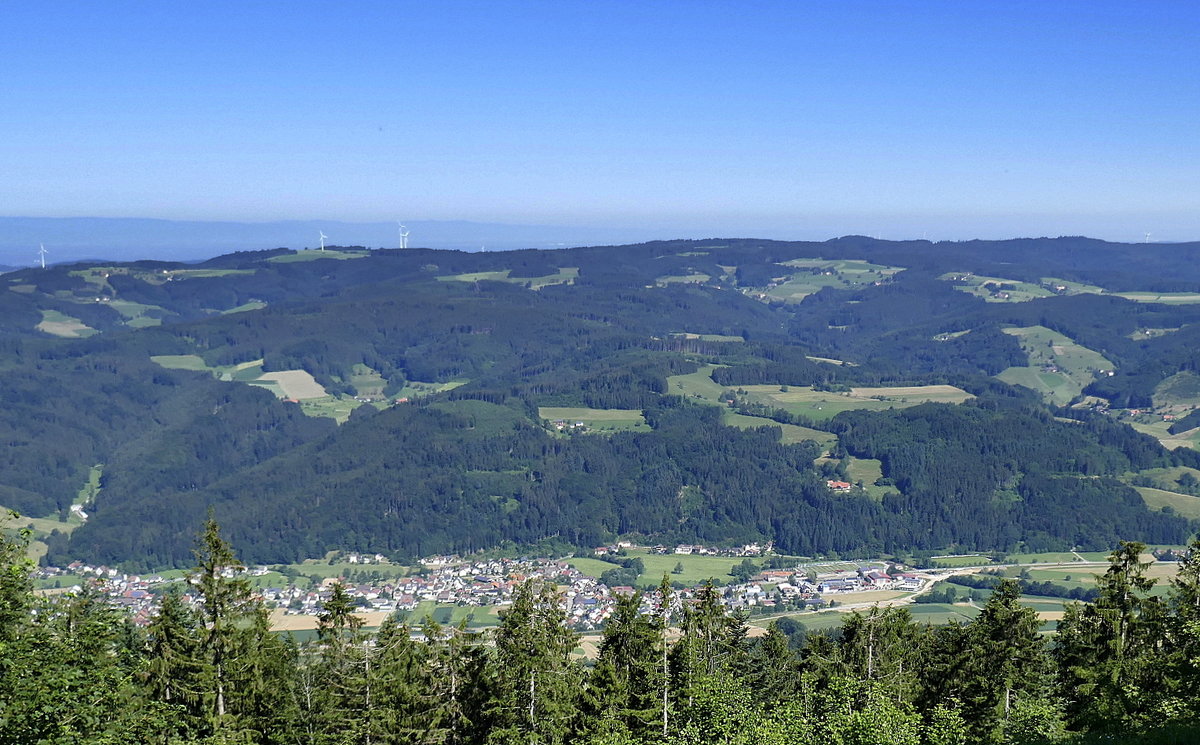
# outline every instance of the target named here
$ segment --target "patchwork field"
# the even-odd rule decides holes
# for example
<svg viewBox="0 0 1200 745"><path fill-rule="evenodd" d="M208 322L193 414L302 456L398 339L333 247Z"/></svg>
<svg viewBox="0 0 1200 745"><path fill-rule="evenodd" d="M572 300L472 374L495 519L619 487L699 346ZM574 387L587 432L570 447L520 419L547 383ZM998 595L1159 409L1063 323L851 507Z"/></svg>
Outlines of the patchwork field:
<svg viewBox="0 0 1200 745"><path fill-rule="evenodd" d="M779 276L787 279L771 287L750 289L751 294L763 300L781 300L788 303L796 303L825 287L850 288L886 280L904 268L872 264L863 260L796 259L781 263Z"/></svg>
<svg viewBox="0 0 1200 745"><path fill-rule="evenodd" d="M839 440L836 434L792 424L780 423L767 418L739 414L725 409L722 415L722 423L728 426L732 426L744 429L752 429L765 426L781 428L782 434L781 441L785 444L792 444L807 440L812 440L817 442L823 450L827 451Z"/></svg>
<svg viewBox="0 0 1200 745"><path fill-rule="evenodd" d="M302 370L280 371L263 373L263 360L252 360L233 365L209 367L198 355L155 355L150 359L164 368L208 372L223 381L244 383L264 388L279 398L286 398L298 401L304 415L331 418L340 423L345 422L353 410L364 403L353 398L329 395L309 372ZM361 370L360 382L374 381L369 375L370 369L360 365L365 370Z"/></svg>
<svg viewBox="0 0 1200 745"><path fill-rule="evenodd" d="M969 273L951 272L942 275L939 279L952 282L956 289L981 298L988 302L1024 302L1038 298L1049 297L1057 293L1038 284L1012 279L976 275Z"/></svg>
<svg viewBox="0 0 1200 745"><path fill-rule="evenodd" d="M725 389L711 378L712 371L718 366L706 365L691 374L672 376L668 377L668 389L671 394L680 395L723 408L722 421L726 426L734 426L745 429L766 426L780 427L782 432L782 443L789 444L806 440L815 440L827 451L837 440L837 436L832 433L791 424L783 424L767 418L739 414L729 410L720 400L721 394Z"/></svg>
<svg viewBox="0 0 1200 745"><path fill-rule="evenodd" d="M1078 344L1064 335L1041 326L1004 328L1004 332L1017 338L1029 361L1029 366L1009 368L995 376L1006 383L1023 386L1039 392L1046 398L1056 404L1065 405L1080 395L1082 389L1094 380L1100 371L1114 369L1115 365L1099 353Z"/></svg>

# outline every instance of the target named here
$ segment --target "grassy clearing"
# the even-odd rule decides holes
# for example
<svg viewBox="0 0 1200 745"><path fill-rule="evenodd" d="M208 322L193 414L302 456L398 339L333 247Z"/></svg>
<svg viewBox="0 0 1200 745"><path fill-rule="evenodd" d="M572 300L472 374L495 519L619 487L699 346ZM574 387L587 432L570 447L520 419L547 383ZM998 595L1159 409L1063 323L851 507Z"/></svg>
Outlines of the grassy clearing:
<svg viewBox="0 0 1200 745"><path fill-rule="evenodd" d="M987 565L993 563L992 559L988 556L984 555L954 555L952 556L935 556L931 558L935 566L945 568L952 568Z"/></svg>
<svg viewBox="0 0 1200 745"><path fill-rule="evenodd" d="M260 301L251 301L220 312L223 314L231 314L261 309L266 307L267 303Z"/></svg>
<svg viewBox="0 0 1200 745"><path fill-rule="evenodd" d="M1141 292L1126 292L1124 293L1111 293L1117 296L1136 302L1147 303L1178 304L1191 304L1200 303L1200 293L1163 293Z"/></svg>
<svg viewBox="0 0 1200 745"><path fill-rule="evenodd" d="M332 396L322 396L324 397L299 400L300 409L306 416L332 418L340 424L346 422L353 410L362 405L368 405L350 398L340 398Z"/></svg>
<svg viewBox="0 0 1200 745"><path fill-rule="evenodd" d="M298 252L271 257L267 260L274 263L293 263L326 259L331 260L346 260L364 258L369 255L369 251L352 251L328 249L323 251L316 249L307 249Z"/></svg>
<svg viewBox="0 0 1200 745"><path fill-rule="evenodd" d="M1009 562L1021 564L1054 563L1060 563L1077 562L1080 560L1073 552L1046 552L1042 553L1010 554L1007 558Z"/></svg>
<svg viewBox="0 0 1200 745"><path fill-rule="evenodd" d="M55 336L67 338L83 338L99 333L96 329L91 328L78 319L74 318L56 310L42 309L42 321L37 324L35 328L40 331Z"/></svg>
<svg viewBox="0 0 1200 745"><path fill-rule="evenodd" d="M726 389L712 379L712 372L719 366L713 365L704 365L694 372L686 375L668 376L668 392L672 394L697 399L713 404L720 404L720 394Z"/></svg>
<svg viewBox="0 0 1200 745"><path fill-rule="evenodd" d="M954 622L965 623L971 621L979 614L980 610L974 606L963 604L926 603L928 604L914 604L907 606L916 622L934 625L944 625Z"/></svg>
<svg viewBox="0 0 1200 745"><path fill-rule="evenodd" d="M1138 431L1156 438L1167 449L1176 449L1182 447L1189 447L1195 449L1200 449L1200 427L1175 434L1169 432L1170 423L1155 417L1151 419L1143 414L1142 420L1132 419L1124 420L1129 426Z"/></svg>
<svg viewBox="0 0 1200 745"><path fill-rule="evenodd" d="M1146 505L1151 509L1160 510L1165 507L1169 507L1177 514L1190 520L1200 520L1200 497L1148 487L1134 487L1141 495Z"/></svg>
<svg viewBox="0 0 1200 745"><path fill-rule="evenodd" d="M101 488L101 481L103 474L103 464L96 464L91 467L84 484L77 493L75 504L85 505L93 501L98 494Z"/></svg>
<svg viewBox="0 0 1200 745"><path fill-rule="evenodd" d="M685 275L671 275L658 277L655 281L657 285L664 285L680 283L685 284L699 284L707 282L711 279L711 275L700 273Z"/></svg>
<svg viewBox="0 0 1200 745"><path fill-rule="evenodd" d="M679 582L691 586L700 584L710 579L722 584L732 581L730 570L742 562L743 558L672 554L653 554L643 549L630 549L626 558L642 558L645 569L636 582L639 587L657 587L665 574L672 582ZM601 560L571 558L567 562L586 575L598 578L602 573L618 566ZM681 563L684 570L678 574L673 571Z"/></svg>
<svg viewBox="0 0 1200 745"><path fill-rule="evenodd" d="M541 407L538 414L541 419L553 422L564 421L568 427L581 422L590 430L601 432L630 431L649 431L650 427L646 423L643 413L639 410L611 409L594 409L582 407Z"/></svg>
<svg viewBox="0 0 1200 745"><path fill-rule="evenodd" d="M356 393L360 396L378 397L383 395L387 382L376 370L362 363L357 363L352 366L351 374L348 381L354 388Z"/></svg>
<svg viewBox="0 0 1200 745"><path fill-rule="evenodd" d="M971 395L953 386L926 386L871 388L855 388L848 392L817 391L810 387L793 387L772 385L739 386L750 398L766 405L816 420L828 419L843 411L859 409L880 410L906 407L928 402L958 403L970 399Z"/></svg>
<svg viewBox="0 0 1200 745"><path fill-rule="evenodd" d="M876 486L875 482L883 477L882 463L879 459L858 458L850 455L847 471L851 483L862 483L864 488L868 495L877 500L881 500L885 494L898 491L893 487L887 486Z"/></svg>
<svg viewBox="0 0 1200 745"><path fill-rule="evenodd" d="M924 385L926 386L851 388L851 396L866 398L900 399L906 401L960 404L975 397L960 388L949 385Z"/></svg>
<svg viewBox="0 0 1200 745"><path fill-rule="evenodd" d="M433 382L408 381L402 389L396 394L396 398L414 398L431 395L453 389L469 383L470 379L457 379L441 383Z"/></svg>
<svg viewBox="0 0 1200 745"><path fill-rule="evenodd" d="M208 268L206 269L180 269L170 270L167 276L177 279L185 279L216 278L237 275L253 275L258 270L252 269L226 269Z"/></svg>
<svg viewBox="0 0 1200 745"><path fill-rule="evenodd" d="M1189 371L1182 371L1167 378L1157 385L1152 397L1153 404L1157 408L1177 407L1189 410L1195 408L1200 408L1200 375Z"/></svg>
<svg viewBox="0 0 1200 745"><path fill-rule="evenodd" d="M561 267L555 274L533 277L510 277L511 270L506 270L464 273L453 275L440 276L435 279L442 281L475 282L482 281L499 281L526 286L530 289L537 290L547 286L561 284L573 284L579 273L578 267Z"/></svg>
<svg viewBox="0 0 1200 745"><path fill-rule="evenodd" d="M717 342L731 342L736 343L745 341L743 337L739 336L715 334L707 334L687 332L675 332L670 335L674 338L678 338Z"/></svg>
<svg viewBox="0 0 1200 745"><path fill-rule="evenodd" d="M1082 389L1095 380L1100 371L1113 370L1114 364L1099 353L1078 344L1066 336L1041 326L1004 328L1004 332L1016 337L1029 359L1029 366L1009 368L995 376L1007 384L1024 386L1039 392L1054 404L1065 405L1081 394Z"/></svg>
<svg viewBox="0 0 1200 745"><path fill-rule="evenodd" d="M732 426L744 429L753 429L764 426L777 427L781 429L781 443L786 444L793 444L807 440L816 441L824 451L828 451L838 440L837 435L832 433L792 424L780 423L764 417L758 417L739 414L725 409L722 414L722 423L728 426Z"/></svg>
<svg viewBox="0 0 1200 745"><path fill-rule="evenodd" d="M125 319L125 325L135 328L140 328L161 325L162 321L160 317L148 315L152 312L166 313L165 309L158 306L144 304L126 300L112 299L107 304L121 314Z"/></svg>
<svg viewBox="0 0 1200 745"><path fill-rule="evenodd" d="M819 362L841 366L857 366L857 363L836 359L816 356L806 355L806 359L812 361Z"/></svg>
<svg viewBox="0 0 1200 745"><path fill-rule="evenodd" d="M1134 341L1140 341L1159 337L1181 330L1180 326L1175 328L1146 328L1138 329L1128 334L1128 338Z"/></svg>
<svg viewBox="0 0 1200 745"><path fill-rule="evenodd" d="M202 358L197 355L151 355L150 360L164 368L196 371L208 371L210 369Z"/></svg>

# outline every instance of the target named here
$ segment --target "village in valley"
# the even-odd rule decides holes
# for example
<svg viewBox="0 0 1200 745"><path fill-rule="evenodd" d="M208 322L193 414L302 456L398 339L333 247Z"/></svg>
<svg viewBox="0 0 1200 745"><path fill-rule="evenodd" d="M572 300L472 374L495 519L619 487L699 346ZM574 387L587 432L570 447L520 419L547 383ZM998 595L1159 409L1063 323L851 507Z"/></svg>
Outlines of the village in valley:
<svg viewBox="0 0 1200 745"><path fill-rule="evenodd" d="M415 625L429 616L443 623L465 622L476 629L495 624L521 582L536 578L557 585L570 626L581 633L601 629L614 606L617 596L636 592L632 584L609 585L577 567L578 559L426 557L406 571L383 556L349 552L338 555L336 567L346 570L326 577L307 576L278 567L256 566L226 570L227 576L244 573L271 614L276 630L311 630L336 584L341 583L370 627L393 614ZM732 575L711 577L726 608L756 616L798 613L879 600L879 591L896 591L888 597L901 597L926 589L933 576L901 570L901 566L880 561L860 562L831 561L781 566L781 561L753 562L770 551L756 544L731 549L692 545L641 547L623 543L594 549L592 557L627 555L631 550L647 556L680 557L677 569L690 557L745 557ZM96 591L140 624L146 624L156 613L162 593L178 587L185 600L195 605L201 599L182 571L140 575L76 561L67 567L39 567L34 578L43 593ZM686 584L666 574L681 602L692 600L708 581ZM656 612L658 593L650 590L644 596L643 613Z"/></svg>

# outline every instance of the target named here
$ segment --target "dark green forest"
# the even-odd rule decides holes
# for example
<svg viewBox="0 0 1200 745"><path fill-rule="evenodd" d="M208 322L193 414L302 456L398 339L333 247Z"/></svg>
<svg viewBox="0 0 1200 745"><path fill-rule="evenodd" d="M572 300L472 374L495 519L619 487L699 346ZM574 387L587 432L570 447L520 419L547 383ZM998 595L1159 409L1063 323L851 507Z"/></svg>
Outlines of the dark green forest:
<svg viewBox="0 0 1200 745"><path fill-rule="evenodd" d="M23 536L0 540L0 743L144 744L382 744L789 745L1182 744L1200 735L1200 541L1192 544L1166 594L1156 593L1140 559L1143 544L1121 542L1090 601L1070 605L1052 640L1040 633L1036 612L1017 603L1024 588L1016 580L997 580L976 620L936 627L920 624L902 606L851 612L834 632L811 633L790 617L775 621L764 635L750 636L745 617L728 613L711 584L685 596L674 593L666 577L657 593L622 596L608 620L593 660L581 660L554 585L533 579L519 587L498 628L482 633L425 620L412 626L390 617L378 630L365 630L340 583L325 598L318 638L304 643L268 631L267 615L229 543L209 519L194 554L195 566L181 592L168 592L148 626L135 626L91 590L46 599L33 596Z"/></svg>
<svg viewBox="0 0 1200 745"><path fill-rule="evenodd" d="M1196 373L1200 304L1138 302L1112 294L1063 294L1044 278L1118 292L1200 292L1200 244L1130 245L1071 238L931 244L849 237L821 243L715 240L493 253L344 249L341 261L287 250L230 254L198 264L155 262L65 265L0 274L0 398L0 504L30 516L67 519L91 473L101 477L84 525L43 536L51 563L81 559L145 568L189 563L192 527L211 509L250 562L290 562L336 549L378 551L396 558L558 541L587 548L626 535L649 541L721 544L770 540L786 553L863 555L919 550L1018 550L1105 549L1121 538L1182 545L1196 527L1174 511L1150 510L1127 483L1141 470L1200 465L1192 448L1167 449L1113 415L1118 409L1155 406L1165 380ZM974 396L968 403L853 411L818 419L743 401L733 407L762 426L731 428L714 402L672 391L667 380L705 366L721 388L770 384L845 391L856 386L953 385ZM1092 379L1066 408L994 376L1030 362L1012 327L1041 326L1105 356L1116 368ZM373 398L342 423L210 370L165 369L150 357L182 354L215 371L261 362L262 373L304 370L336 401ZM633 431L563 433L545 425L542 406L639 411L646 426ZM988 302L943 278L952 271L1052 287L1028 302ZM833 493L824 486L854 457L880 460L886 491ZM817 444L782 435L793 424L838 436L826 459ZM64 316L89 329L77 339L61 329ZM791 283L808 287L800 300L777 294ZM377 382L366 397L363 369Z"/></svg>

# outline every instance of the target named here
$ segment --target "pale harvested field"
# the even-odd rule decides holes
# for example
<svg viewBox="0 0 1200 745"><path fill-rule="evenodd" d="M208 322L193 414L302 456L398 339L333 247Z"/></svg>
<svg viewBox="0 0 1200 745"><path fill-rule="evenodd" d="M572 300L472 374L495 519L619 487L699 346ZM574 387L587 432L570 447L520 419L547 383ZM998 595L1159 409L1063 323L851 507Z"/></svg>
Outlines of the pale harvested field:
<svg viewBox="0 0 1200 745"><path fill-rule="evenodd" d="M274 381L284 392L287 397L294 398L298 400L319 398L327 395L325 389L306 371L300 370L285 371L264 373L258 380Z"/></svg>
<svg viewBox="0 0 1200 745"><path fill-rule="evenodd" d="M283 608L275 608L270 615L270 622L272 631L299 631L314 630L318 628L318 620L316 616L302 615L286 615ZM376 611L354 614L364 621L364 627L379 627L390 614L390 612Z"/></svg>
<svg viewBox="0 0 1200 745"><path fill-rule="evenodd" d="M1052 621L1061 621L1065 616L1065 611L1039 611L1037 614L1038 619L1043 622Z"/></svg>

